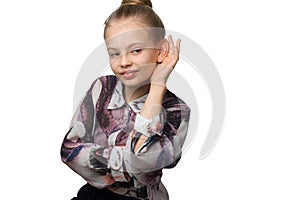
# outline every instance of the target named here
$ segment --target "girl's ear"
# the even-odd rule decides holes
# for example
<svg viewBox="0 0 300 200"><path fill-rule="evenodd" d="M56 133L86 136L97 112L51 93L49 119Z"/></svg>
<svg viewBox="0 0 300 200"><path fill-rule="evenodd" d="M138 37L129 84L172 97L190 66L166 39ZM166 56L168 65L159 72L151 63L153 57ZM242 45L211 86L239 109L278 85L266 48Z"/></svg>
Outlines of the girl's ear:
<svg viewBox="0 0 300 200"><path fill-rule="evenodd" d="M163 39L161 42L159 51L157 61L158 63L162 63L162 62L165 58L166 57L167 57L169 49L169 47L167 39Z"/></svg>

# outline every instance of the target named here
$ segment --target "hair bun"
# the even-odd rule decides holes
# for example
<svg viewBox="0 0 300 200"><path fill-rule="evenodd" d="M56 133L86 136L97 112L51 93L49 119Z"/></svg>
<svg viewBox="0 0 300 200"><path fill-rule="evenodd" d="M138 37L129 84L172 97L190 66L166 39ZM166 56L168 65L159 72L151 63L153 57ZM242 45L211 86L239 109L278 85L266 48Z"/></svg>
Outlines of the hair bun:
<svg viewBox="0 0 300 200"><path fill-rule="evenodd" d="M151 0L122 0L121 6L128 5L143 5L148 6L152 8L152 5Z"/></svg>

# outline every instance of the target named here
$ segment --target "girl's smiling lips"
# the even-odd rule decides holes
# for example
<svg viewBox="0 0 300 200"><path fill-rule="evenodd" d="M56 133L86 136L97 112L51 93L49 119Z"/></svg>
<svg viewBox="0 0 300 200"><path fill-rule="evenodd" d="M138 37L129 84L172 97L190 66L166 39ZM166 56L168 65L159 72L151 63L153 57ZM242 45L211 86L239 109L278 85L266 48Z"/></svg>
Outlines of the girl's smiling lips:
<svg viewBox="0 0 300 200"><path fill-rule="evenodd" d="M137 74L138 70L127 70L122 72L119 74L123 77L121 78L128 80L134 78Z"/></svg>

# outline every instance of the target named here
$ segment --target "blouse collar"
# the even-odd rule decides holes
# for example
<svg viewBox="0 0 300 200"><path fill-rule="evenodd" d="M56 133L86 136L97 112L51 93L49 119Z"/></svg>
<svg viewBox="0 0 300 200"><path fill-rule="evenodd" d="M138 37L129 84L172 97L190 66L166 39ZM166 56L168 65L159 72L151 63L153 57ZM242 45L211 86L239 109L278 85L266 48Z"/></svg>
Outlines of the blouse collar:
<svg viewBox="0 0 300 200"><path fill-rule="evenodd" d="M123 95L123 89L122 82L119 80L118 80L115 87L110 101L107 107L109 109L115 109L123 107L126 103L124 98ZM139 113L141 110L145 102L148 95L148 93L146 93L146 94L128 103L128 104L132 109L135 112Z"/></svg>

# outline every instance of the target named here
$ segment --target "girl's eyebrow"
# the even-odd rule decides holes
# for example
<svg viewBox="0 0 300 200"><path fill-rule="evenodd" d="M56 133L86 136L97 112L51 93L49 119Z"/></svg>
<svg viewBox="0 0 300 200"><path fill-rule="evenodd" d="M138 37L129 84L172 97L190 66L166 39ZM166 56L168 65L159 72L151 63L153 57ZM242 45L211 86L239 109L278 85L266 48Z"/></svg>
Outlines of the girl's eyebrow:
<svg viewBox="0 0 300 200"><path fill-rule="evenodd" d="M109 50L117 50L117 48L111 47L106 48Z"/></svg>
<svg viewBox="0 0 300 200"><path fill-rule="evenodd" d="M146 45L142 42L135 42L131 44L126 48L128 49L132 48L133 46L140 45L144 45L142 46ZM111 50L118 50L118 48L111 46L113 47L109 47L106 49Z"/></svg>

